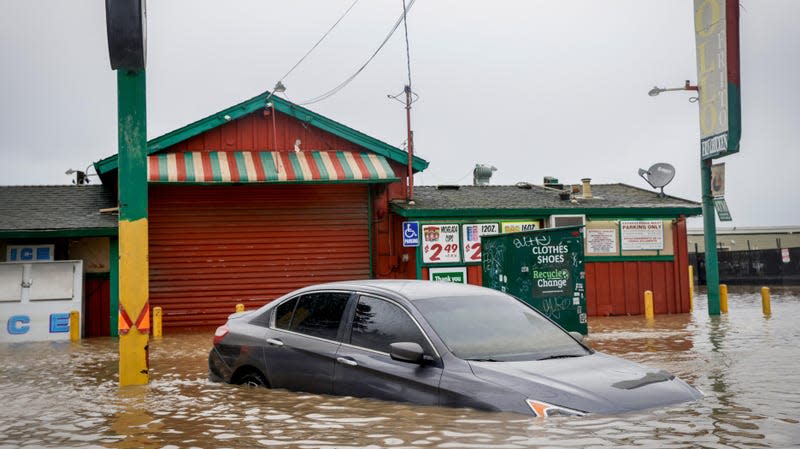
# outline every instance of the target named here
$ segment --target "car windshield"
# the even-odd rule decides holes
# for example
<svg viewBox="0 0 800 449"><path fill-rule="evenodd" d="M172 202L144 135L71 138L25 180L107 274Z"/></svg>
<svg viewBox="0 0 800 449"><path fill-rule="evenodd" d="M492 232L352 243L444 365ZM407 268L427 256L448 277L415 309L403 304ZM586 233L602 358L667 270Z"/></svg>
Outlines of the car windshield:
<svg viewBox="0 0 800 449"><path fill-rule="evenodd" d="M566 357L575 357L590 354L588 350L576 342L572 337L535 311L514 298L506 295L492 295L490 296L477 296L434 298L415 301L415 305L454 355L465 360L488 361L504 361L537 360Z"/></svg>

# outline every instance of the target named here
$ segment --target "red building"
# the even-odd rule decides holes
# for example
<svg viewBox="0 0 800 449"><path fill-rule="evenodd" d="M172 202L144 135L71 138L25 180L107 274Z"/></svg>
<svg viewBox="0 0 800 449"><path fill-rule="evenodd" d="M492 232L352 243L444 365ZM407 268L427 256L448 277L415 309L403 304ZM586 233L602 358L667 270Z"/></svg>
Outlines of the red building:
<svg viewBox="0 0 800 449"><path fill-rule="evenodd" d="M148 142L150 305L164 309L164 327L203 327L219 324L240 303L251 309L299 287L314 283L383 276L389 264L388 201L404 197L408 159L407 153L304 108L266 93ZM94 164L105 185L116 185L117 156L113 156ZM427 167L427 162L415 157L412 168L417 171Z"/></svg>

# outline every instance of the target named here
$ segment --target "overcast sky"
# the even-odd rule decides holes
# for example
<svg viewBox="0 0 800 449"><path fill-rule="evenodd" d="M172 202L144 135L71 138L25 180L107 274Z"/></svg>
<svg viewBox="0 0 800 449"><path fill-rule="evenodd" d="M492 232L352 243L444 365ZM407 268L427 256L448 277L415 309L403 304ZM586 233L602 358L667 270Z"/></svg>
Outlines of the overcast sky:
<svg viewBox="0 0 800 449"><path fill-rule="evenodd" d="M661 161L675 165L677 173L666 193L700 202L699 114L689 92L668 92L652 98L646 94L654 85L673 88L697 79L692 0L474 1L417 0L408 14L412 85L419 98L413 109L416 154L430 161L430 167L415 179L417 184L470 184L476 162L497 167L491 184L542 183L543 176L553 176L567 184L588 176L595 183L624 183L650 189L636 171ZM67 168L81 169L116 152L116 78L108 62L104 1L5 0L0 7L0 185L67 184ZM353 0L231 1L148 1L147 136L153 138L271 89L351 4ZM741 71L743 130L740 154L726 157L727 199L734 221L717 226L767 226L800 225L800 36L798 0L741 0ZM355 72L377 47L403 10L400 0L361 0L313 53L284 81L287 99L301 103L327 91ZM370 65L341 92L308 108L398 147L405 142L405 113L403 105L386 97L401 92L407 80L405 42L401 27ZM689 225L701 228L699 219Z"/></svg>

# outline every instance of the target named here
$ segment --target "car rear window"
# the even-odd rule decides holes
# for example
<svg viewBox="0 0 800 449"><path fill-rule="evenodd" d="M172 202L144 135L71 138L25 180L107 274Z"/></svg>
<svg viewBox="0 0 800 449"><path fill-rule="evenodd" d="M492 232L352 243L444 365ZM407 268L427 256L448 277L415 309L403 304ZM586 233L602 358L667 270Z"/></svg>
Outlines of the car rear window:
<svg viewBox="0 0 800 449"><path fill-rule="evenodd" d="M288 330L320 338L335 340L337 336L341 320L350 294L341 292L322 292L302 295L296 301L296 307L289 304L295 302L295 299L280 305L276 311L276 327L285 329L286 317L289 309L293 307L293 312L288 325Z"/></svg>

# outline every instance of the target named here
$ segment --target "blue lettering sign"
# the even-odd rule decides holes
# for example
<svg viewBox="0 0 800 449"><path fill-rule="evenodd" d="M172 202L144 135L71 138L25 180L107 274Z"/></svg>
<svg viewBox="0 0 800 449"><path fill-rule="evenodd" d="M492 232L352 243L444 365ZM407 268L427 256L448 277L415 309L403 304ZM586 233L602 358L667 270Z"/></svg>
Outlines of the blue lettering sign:
<svg viewBox="0 0 800 449"><path fill-rule="evenodd" d="M29 330L30 317L25 315L14 315L9 318L7 324L7 330L9 334L14 335L19 335L27 333Z"/></svg>
<svg viewBox="0 0 800 449"><path fill-rule="evenodd" d="M50 315L50 327L49 329L50 333L69 333L69 319L70 317L69 313L55 313Z"/></svg>

